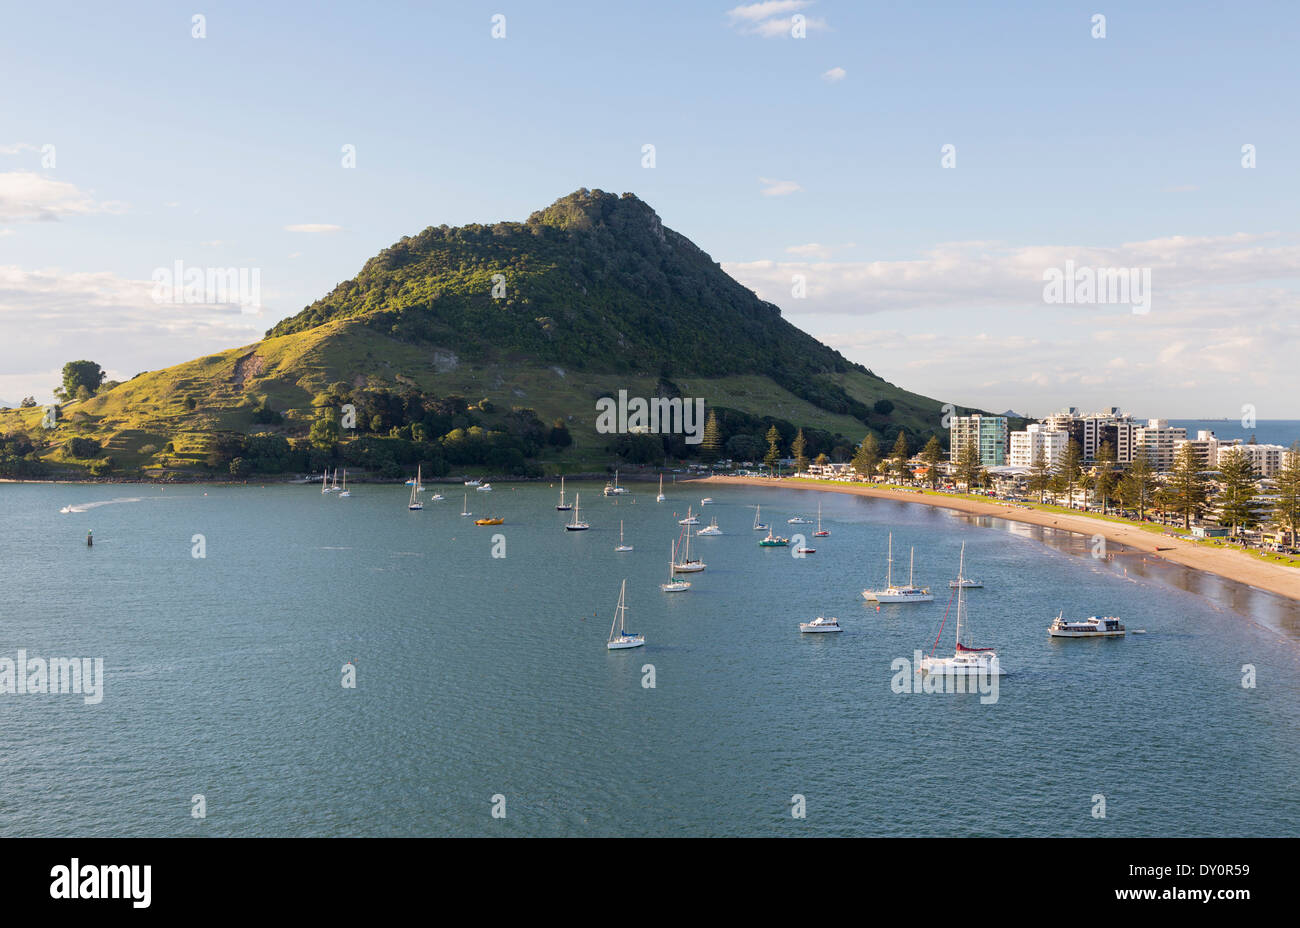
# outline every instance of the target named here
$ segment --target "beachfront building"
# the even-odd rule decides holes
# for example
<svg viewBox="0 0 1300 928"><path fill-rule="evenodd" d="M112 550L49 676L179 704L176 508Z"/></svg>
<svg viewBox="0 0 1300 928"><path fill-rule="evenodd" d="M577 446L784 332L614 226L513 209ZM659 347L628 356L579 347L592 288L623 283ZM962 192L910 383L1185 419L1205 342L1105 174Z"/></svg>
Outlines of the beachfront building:
<svg viewBox="0 0 1300 928"><path fill-rule="evenodd" d="M1102 445L1108 442L1114 451L1116 461L1121 464L1131 463L1135 447L1135 436L1137 425L1131 416L1114 407L1102 412L1084 414L1076 407L1070 407L1041 421L1046 428L1065 432L1079 445L1084 462L1095 461Z"/></svg>
<svg viewBox="0 0 1300 928"><path fill-rule="evenodd" d="M1238 449L1245 453L1252 463L1258 477L1268 479L1275 477L1284 466L1290 453L1289 449L1281 445L1271 444L1244 444L1235 441L1231 443L1221 442L1217 446L1216 466L1221 464L1223 456L1231 449Z"/></svg>
<svg viewBox="0 0 1300 928"><path fill-rule="evenodd" d="M950 460L954 463L958 461L965 446L972 443L979 449L981 464L986 467L1007 465L1008 417L975 414L967 416L959 416L951 418Z"/></svg>
<svg viewBox="0 0 1300 928"><path fill-rule="evenodd" d="M1149 419L1146 426L1135 428L1133 453L1144 452L1151 467L1157 471L1168 471L1172 470L1176 457L1175 447L1177 442L1187 439L1187 430L1182 427L1171 427L1166 419Z"/></svg>
<svg viewBox="0 0 1300 928"><path fill-rule="evenodd" d="M1019 468L1031 468L1040 453L1053 468L1060 460L1066 449L1071 435L1064 430L1050 428L1046 425L1034 423L1027 426L1025 430L1011 433L1008 460L1008 466Z"/></svg>
<svg viewBox="0 0 1300 928"><path fill-rule="evenodd" d="M1196 438L1181 439L1174 442L1174 457L1175 461L1182 453L1185 447L1191 447L1201 470L1205 471L1214 470L1218 467L1220 453L1237 444L1236 441L1221 442L1215 435L1213 431L1202 430L1197 432Z"/></svg>

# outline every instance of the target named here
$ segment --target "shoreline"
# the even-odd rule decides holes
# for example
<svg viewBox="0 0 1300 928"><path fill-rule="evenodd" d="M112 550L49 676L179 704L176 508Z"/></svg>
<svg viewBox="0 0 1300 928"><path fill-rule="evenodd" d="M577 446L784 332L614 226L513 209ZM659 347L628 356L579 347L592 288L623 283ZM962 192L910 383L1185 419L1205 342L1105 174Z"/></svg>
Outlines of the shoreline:
<svg viewBox="0 0 1300 928"><path fill-rule="evenodd" d="M1088 517L1021 509L1005 502L986 502L879 488L865 485L794 481L768 478L713 476L695 482L831 492L948 508L966 513L1062 530L1089 536L1100 535L1107 540L1188 568L1208 573L1295 601L1300 603L1300 570L1260 560L1238 551L1208 548L1165 535L1155 535L1138 527Z"/></svg>

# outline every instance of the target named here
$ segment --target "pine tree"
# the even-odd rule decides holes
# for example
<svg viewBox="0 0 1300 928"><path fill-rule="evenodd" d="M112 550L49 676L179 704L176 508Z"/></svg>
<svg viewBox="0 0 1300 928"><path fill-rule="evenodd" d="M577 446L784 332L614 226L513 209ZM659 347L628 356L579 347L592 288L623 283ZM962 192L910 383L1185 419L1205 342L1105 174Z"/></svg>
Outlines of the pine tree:
<svg viewBox="0 0 1300 928"><path fill-rule="evenodd" d="M1297 535L1297 528L1300 523L1300 442L1295 442L1283 457L1283 466L1273 481L1276 493L1273 515L1278 524L1289 529L1291 547L1300 546L1300 539Z"/></svg>
<svg viewBox="0 0 1300 928"><path fill-rule="evenodd" d="M1239 528L1252 528L1260 523L1262 504L1258 497L1257 478L1252 460L1240 448L1231 448L1219 458L1219 493L1216 498L1220 523L1230 525L1235 536Z"/></svg>
<svg viewBox="0 0 1300 928"><path fill-rule="evenodd" d="M879 442L874 434L869 432L860 444L852 460L851 465L856 473L860 476L870 478L874 476L880 460Z"/></svg>
<svg viewBox="0 0 1300 928"><path fill-rule="evenodd" d="M723 442L720 428L717 421L715 412L710 410L707 417L700 448L700 458L711 465L721 457Z"/></svg>
<svg viewBox="0 0 1300 928"><path fill-rule="evenodd" d="M1200 473L1200 465L1193 446L1188 443L1183 445L1177 456L1174 469L1165 484L1172 504L1169 510L1183 516L1184 530L1189 530L1191 520L1199 516L1205 505L1208 495L1204 480Z"/></svg>
<svg viewBox="0 0 1300 928"><path fill-rule="evenodd" d="M967 442L962 448L955 463L955 478L966 487L966 492L970 492L978 480L982 464L979 450L974 442Z"/></svg>
<svg viewBox="0 0 1300 928"><path fill-rule="evenodd" d="M1066 505L1073 507L1074 491L1082 472L1081 464L1082 452L1078 443L1071 438L1063 455L1057 466L1056 473L1059 478L1057 485L1066 494Z"/></svg>
<svg viewBox="0 0 1300 928"><path fill-rule="evenodd" d="M1115 464L1116 458L1113 446L1108 442L1102 442L1097 454L1093 480L1093 488L1101 503L1103 516L1106 514L1109 497L1113 494L1117 482L1115 470Z"/></svg>
<svg viewBox="0 0 1300 928"><path fill-rule="evenodd" d="M1028 483L1030 490L1039 494L1039 503L1042 504L1045 500L1045 494L1050 484L1051 474L1051 467L1041 446L1036 453L1031 466L1031 473Z"/></svg>
<svg viewBox="0 0 1300 928"><path fill-rule="evenodd" d="M900 430L891 454L894 472L900 482L907 481L913 476L908 463L910 455L910 449L905 432Z"/></svg>
<svg viewBox="0 0 1300 928"><path fill-rule="evenodd" d="M781 437L779 430L773 424L766 434L766 440L768 443L768 450L763 460L767 466L775 470L781 457L780 443Z"/></svg>
<svg viewBox="0 0 1300 928"><path fill-rule="evenodd" d="M933 488L938 486L940 475L939 467L944 457L944 452L939 439L935 436L931 436L921 453L928 469L927 474L929 485Z"/></svg>
<svg viewBox="0 0 1300 928"><path fill-rule="evenodd" d="M806 455L806 441L803 434L802 428L799 428L791 447L791 454L795 461L796 473L806 472L809 461Z"/></svg>
<svg viewBox="0 0 1300 928"><path fill-rule="evenodd" d="M1138 509L1139 520L1144 520L1147 507L1152 503L1156 485L1156 479L1144 450L1139 450L1134 456L1133 460L1118 485L1121 500L1126 507Z"/></svg>

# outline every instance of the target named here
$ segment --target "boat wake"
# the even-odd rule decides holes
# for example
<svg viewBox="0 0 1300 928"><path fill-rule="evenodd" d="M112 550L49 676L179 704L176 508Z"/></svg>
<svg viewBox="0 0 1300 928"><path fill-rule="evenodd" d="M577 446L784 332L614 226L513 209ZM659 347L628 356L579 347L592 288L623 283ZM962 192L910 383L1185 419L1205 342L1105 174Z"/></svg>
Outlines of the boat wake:
<svg viewBox="0 0 1300 928"><path fill-rule="evenodd" d="M60 513L79 513L103 506L121 503L131 503L143 501L143 498L137 497L129 498L118 498L64 506L60 509Z"/></svg>

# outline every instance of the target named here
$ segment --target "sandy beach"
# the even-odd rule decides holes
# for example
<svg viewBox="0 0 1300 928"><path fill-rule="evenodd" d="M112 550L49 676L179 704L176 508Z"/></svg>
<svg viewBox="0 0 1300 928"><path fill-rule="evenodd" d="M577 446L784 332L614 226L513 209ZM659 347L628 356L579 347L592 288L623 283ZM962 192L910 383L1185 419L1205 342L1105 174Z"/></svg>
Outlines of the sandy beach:
<svg viewBox="0 0 1300 928"><path fill-rule="evenodd" d="M999 501L987 502L853 484L744 477L705 477L699 482L842 493L947 508L978 515L1055 528L1089 536L1100 535L1106 539L1186 567L1207 572L1295 600L1300 601L1300 570L1260 560L1241 551L1206 547L1165 535L1155 534L1137 527L1080 515L1076 516L1018 508L1014 505Z"/></svg>

